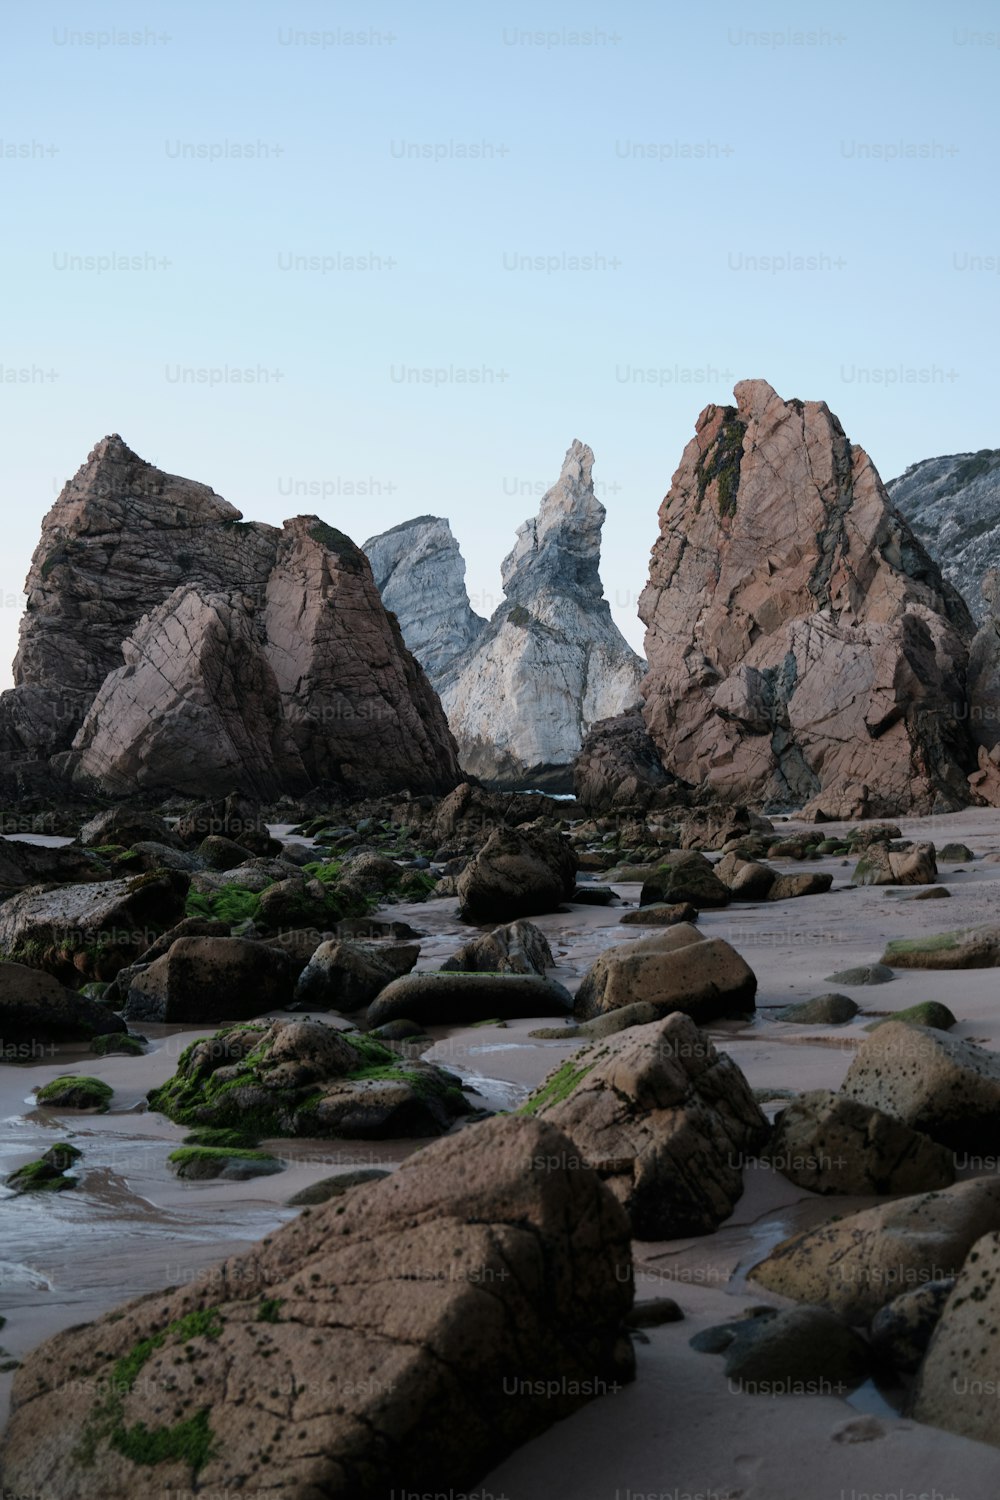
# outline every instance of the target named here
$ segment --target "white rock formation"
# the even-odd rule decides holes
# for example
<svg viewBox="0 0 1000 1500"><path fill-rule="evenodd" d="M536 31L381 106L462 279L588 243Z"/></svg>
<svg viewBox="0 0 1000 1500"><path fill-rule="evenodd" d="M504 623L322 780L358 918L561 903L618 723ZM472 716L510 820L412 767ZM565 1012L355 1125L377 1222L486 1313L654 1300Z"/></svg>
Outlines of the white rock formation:
<svg viewBox="0 0 1000 1500"><path fill-rule="evenodd" d="M385 607L397 615L407 645L433 681L461 654L467 652L486 628L488 622L472 610L465 585L465 563L447 519L421 515L366 541L363 545Z"/></svg>
<svg viewBox="0 0 1000 1500"><path fill-rule="evenodd" d="M502 565L505 598L469 655L459 656L435 681L466 771L505 785L571 789L571 766L591 722L625 711L637 702L646 665L630 648L612 620L599 575L600 545L605 510L593 492L591 448L575 440L567 453L558 482L543 497L538 516L519 526L515 546Z"/></svg>

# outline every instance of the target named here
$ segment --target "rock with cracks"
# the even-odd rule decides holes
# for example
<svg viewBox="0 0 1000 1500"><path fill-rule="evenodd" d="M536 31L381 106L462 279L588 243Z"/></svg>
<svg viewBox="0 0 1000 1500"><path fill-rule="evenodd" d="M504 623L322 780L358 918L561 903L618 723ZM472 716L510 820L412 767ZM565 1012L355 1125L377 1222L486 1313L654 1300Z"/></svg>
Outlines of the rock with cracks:
<svg viewBox="0 0 1000 1500"><path fill-rule="evenodd" d="M259 1493L278 1484L286 1500L382 1500L401 1479L415 1492L467 1492L512 1450L634 1376L634 1358L620 1327L633 1299L627 1218L594 1171L557 1164L573 1150L566 1137L546 1123L498 1118L419 1152L390 1176L301 1216L255 1247L225 1262L211 1282L144 1297L94 1322L62 1333L32 1354L17 1373L3 1459L7 1487L53 1500L127 1500L155 1492ZM276 1409L274 1389L286 1392Z"/></svg>

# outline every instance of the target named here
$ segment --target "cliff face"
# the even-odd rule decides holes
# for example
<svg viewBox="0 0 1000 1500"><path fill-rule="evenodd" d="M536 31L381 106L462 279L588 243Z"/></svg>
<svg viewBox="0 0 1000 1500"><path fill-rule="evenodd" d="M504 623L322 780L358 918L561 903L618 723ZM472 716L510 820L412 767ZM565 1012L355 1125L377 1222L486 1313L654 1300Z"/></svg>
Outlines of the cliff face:
<svg viewBox="0 0 1000 1500"><path fill-rule="evenodd" d="M941 568L944 577L964 594L974 618L981 624L990 617L991 607L982 586L987 573L1000 566L1000 450L981 451L927 459L915 464L886 486L892 501L923 545Z"/></svg>
<svg viewBox="0 0 1000 1500"><path fill-rule="evenodd" d="M472 610L465 585L465 564L447 519L423 515L366 541L363 545L385 607L396 615L408 646L433 681L456 657L469 650L488 623Z"/></svg>
<svg viewBox="0 0 1000 1500"><path fill-rule="evenodd" d="M593 453L576 441L568 450L558 482L543 497L538 516L518 527L516 544L501 567L505 597L470 653L458 656L435 681L466 770L502 785L542 784L546 788L572 790L571 767L587 727L594 721L622 712L637 702L645 668L612 621L599 576L600 544L605 511L593 492Z"/></svg>
<svg viewBox="0 0 1000 1500"><path fill-rule="evenodd" d="M205 794L233 790L264 796L324 783L357 794L395 789L448 790L459 780L455 750L440 704L381 603L366 560L355 545L314 516L287 523L284 530L242 521L241 513L206 486L161 472L136 456L117 435L102 440L47 515L29 573L13 690L0 696L0 748L6 792L42 788L49 777L117 797L140 789Z"/></svg>
<svg viewBox="0 0 1000 1500"><path fill-rule="evenodd" d="M963 720L968 647L974 627L965 605L899 517L866 453L850 444L825 402L782 401L765 381L737 384L735 406L705 408L659 512L660 535L652 554L649 582L640 601L650 669L644 688L644 721L668 771L742 800L788 807L810 802L830 815L857 808L878 812L943 810L967 802L971 750Z"/></svg>

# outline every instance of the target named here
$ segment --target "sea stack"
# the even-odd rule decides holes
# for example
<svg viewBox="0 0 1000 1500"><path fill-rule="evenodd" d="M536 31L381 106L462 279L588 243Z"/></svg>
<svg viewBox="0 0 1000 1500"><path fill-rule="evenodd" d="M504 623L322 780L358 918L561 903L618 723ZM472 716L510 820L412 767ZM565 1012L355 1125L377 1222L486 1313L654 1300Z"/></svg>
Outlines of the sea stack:
<svg viewBox="0 0 1000 1500"><path fill-rule="evenodd" d="M974 758L964 722L966 667L974 626L967 608L895 510L867 453L851 443L825 402L783 401L763 379L737 384L734 406L708 406L701 414L659 512L660 531L640 605L650 671L643 688L646 726L666 771L740 801L777 808L809 806L814 815L832 817L952 811L969 800L967 775Z"/></svg>

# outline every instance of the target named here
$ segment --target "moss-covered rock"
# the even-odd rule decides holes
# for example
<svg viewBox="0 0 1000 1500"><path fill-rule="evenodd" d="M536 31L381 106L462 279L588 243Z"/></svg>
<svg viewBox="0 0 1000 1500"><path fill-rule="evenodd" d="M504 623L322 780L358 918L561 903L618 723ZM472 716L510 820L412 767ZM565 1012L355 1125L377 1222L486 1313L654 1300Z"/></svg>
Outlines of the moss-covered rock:
<svg viewBox="0 0 1000 1500"><path fill-rule="evenodd" d="M932 969L967 969L1000 967L1000 926L990 925L927 935L911 939L898 939L888 943L882 958L883 963L897 968Z"/></svg>
<svg viewBox="0 0 1000 1500"><path fill-rule="evenodd" d="M264 1175L272 1175L283 1170L285 1165L280 1159L269 1153L244 1147L238 1148L193 1145L180 1147L169 1154L168 1162L178 1177L191 1180L227 1179L241 1181Z"/></svg>
<svg viewBox="0 0 1000 1500"><path fill-rule="evenodd" d="M114 1091L106 1082L90 1076L62 1075L37 1090L36 1103L50 1108L69 1109L90 1112L107 1112Z"/></svg>
<svg viewBox="0 0 1000 1500"><path fill-rule="evenodd" d="M180 1056L177 1074L149 1095L149 1106L188 1126L225 1128L254 1133L257 1139L284 1136L372 1138L440 1135L471 1109L455 1076L429 1064L405 1061L377 1040L357 1034L348 1035L317 1020L263 1022L229 1027L189 1046Z"/></svg>
<svg viewBox="0 0 1000 1500"><path fill-rule="evenodd" d="M127 1033L108 1033L96 1037L91 1041L90 1050L98 1056L117 1055L140 1056L145 1054L146 1045L140 1037Z"/></svg>
<svg viewBox="0 0 1000 1500"><path fill-rule="evenodd" d="M82 1151L68 1143L59 1143L46 1151L41 1158L23 1166L8 1176L5 1184L17 1193L40 1191L63 1191L77 1187L78 1178L67 1175L68 1171L82 1156Z"/></svg>
<svg viewBox="0 0 1000 1500"><path fill-rule="evenodd" d="M64 983L76 985L90 980L109 981L144 952L160 935L182 918L190 880L182 871L160 870L127 879L61 886L57 888L33 887L0 905L0 953L9 958L46 971Z"/></svg>
<svg viewBox="0 0 1000 1500"><path fill-rule="evenodd" d="M864 1030L872 1031L889 1021L899 1021L933 1028L937 1030L947 1031L957 1024L957 1019L947 1006L937 1001L927 1001L892 1013L867 1025Z"/></svg>

